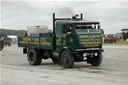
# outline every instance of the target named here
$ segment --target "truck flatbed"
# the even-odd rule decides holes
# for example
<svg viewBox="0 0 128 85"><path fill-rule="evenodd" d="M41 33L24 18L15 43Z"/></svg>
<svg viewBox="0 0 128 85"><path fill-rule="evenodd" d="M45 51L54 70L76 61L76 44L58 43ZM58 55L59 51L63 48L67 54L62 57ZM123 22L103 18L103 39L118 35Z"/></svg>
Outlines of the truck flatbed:
<svg viewBox="0 0 128 85"><path fill-rule="evenodd" d="M30 48L44 49L50 50L53 50L53 37L52 36L50 37L25 37L21 36L23 37L18 37L18 45L19 47Z"/></svg>

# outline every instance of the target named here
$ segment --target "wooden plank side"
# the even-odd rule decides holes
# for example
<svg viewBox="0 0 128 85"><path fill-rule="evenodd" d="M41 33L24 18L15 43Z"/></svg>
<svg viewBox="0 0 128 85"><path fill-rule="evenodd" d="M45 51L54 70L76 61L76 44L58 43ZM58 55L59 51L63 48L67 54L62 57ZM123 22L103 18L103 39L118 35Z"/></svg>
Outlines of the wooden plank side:
<svg viewBox="0 0 128 85"><path fill-rule="evenodd" d="M52 45L53 41L53 37L18 37L18 47L32 48L44 49L49 50L53 50L53 43Z"/></svg>
<svg viewBox="0 0 128 85"><path fill-rule="evenodd" d="M40 48L43 49L53 50L53 37L40 37Z"/></svg>

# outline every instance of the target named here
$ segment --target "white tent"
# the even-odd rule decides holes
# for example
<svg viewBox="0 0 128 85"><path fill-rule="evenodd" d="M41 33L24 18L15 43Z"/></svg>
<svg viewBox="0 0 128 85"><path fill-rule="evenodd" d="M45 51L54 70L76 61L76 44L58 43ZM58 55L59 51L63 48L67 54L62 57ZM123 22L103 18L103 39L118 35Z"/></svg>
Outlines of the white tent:
<svg viewBox="0 0 128 85"><path fill-rule="evenodd" d="M7 37L11 38L12 39L12 43L17 43L17 36L13 35L8 35Z"/></svg>

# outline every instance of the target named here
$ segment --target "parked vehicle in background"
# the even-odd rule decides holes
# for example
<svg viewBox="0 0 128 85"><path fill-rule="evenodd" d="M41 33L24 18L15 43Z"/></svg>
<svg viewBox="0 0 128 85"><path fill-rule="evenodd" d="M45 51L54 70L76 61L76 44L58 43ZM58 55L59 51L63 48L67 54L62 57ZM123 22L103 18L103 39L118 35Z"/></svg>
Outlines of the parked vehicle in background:
<svg viewBox="0 0 128 85"><path fill-rule="evenodd" d="M128 29L124 29L120 30L122 31L123 40L126 41L128 38Z"/></svg>
<svg viewBox="0 0 128 85"><path fill-rule="evenodd" d="M117 38L112 35L112 34L108 34L110 35L106 35L108 36L104 38L104 43L116 43L117 39Z"/></svg>
<svg viewBox="0 0 128 85"><path fill-rule="evenodd" d="M15 35L8 35L7 37L11 38L11 44L17 44L17 36Z"/></svg>
<svg viewBox="0 0 128 85"><path fill-rule="evenodd" d="M3 45L11 46L12 39L8 37L4 37L3 43L5 44Z"/></svg>
<svg viewBox="0 0 128 85"><path fill-rule="evenodd" d="M0 51L2 51L4 47L3 41L0 40Z"/></svg>
<svg viewBox="0 0 128 85"><path fill-rule="evenodd" d="M3 44L4 40L4 39L1 35L0 38L0 51L2 51L4 47L4 42Z"/></svg>
<svg viewBox="0 0 128 85"><path fill-rule="evenodd" d="M0 34L0 52L4 47L4 45L11 46L12 39L8 37L6 36L8 35L4 35Z"/></svg>

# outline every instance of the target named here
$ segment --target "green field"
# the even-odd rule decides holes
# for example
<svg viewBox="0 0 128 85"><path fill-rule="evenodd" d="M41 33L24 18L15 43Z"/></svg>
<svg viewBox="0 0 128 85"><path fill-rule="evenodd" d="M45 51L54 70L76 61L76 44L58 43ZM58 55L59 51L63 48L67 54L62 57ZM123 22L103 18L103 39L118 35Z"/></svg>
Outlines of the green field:
<svg viewBox="0 0 128 85"><path fill-rule="evenodd" d="M115 42L117 43L103 43L103 45L128 45L128 41L127 41L120 40L120 41Z"/></svg>

